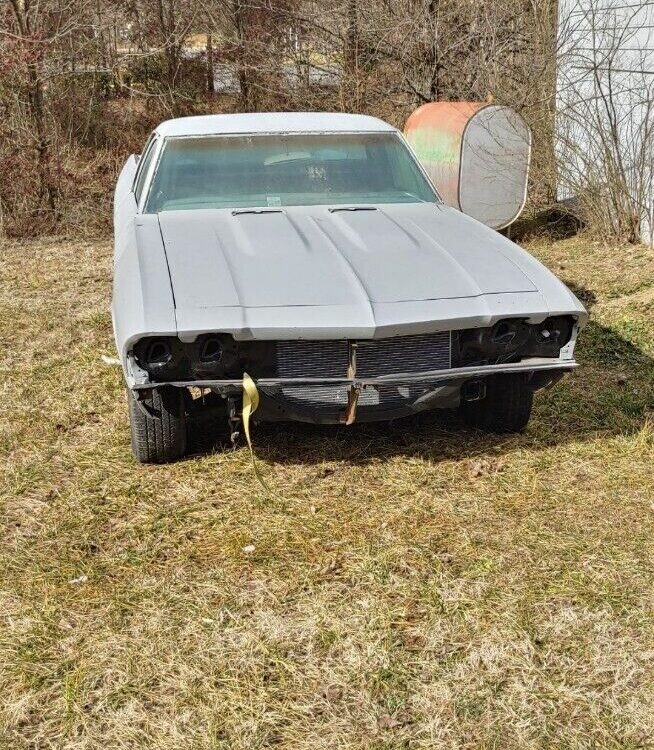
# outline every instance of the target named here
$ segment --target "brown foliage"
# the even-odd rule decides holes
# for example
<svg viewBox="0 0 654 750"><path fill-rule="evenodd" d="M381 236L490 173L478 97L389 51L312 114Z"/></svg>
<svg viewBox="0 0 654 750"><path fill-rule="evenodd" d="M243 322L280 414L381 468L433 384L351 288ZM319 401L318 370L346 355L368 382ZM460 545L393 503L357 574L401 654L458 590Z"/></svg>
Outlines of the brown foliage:
<svg viewBox="0 0 654 750"><path fill-rule="evenodd" d="M286 110L328 110L365 112L382 117L400 127L415 106L434 99L493 99L515 106L534 128L536 147L532 196L540 205L552 199L554 170L552 166L553 4L548 0L530 4L491 0L473 4L459 0L347 0L247 0L137 0L129 3L104 0L46 0L34 5L13 0L2 11L0 34L0 224L6 234L22 235L87 226L92 232L108 229L113 185L119 167L130 153L139 152L150 130L160 121L173 116L220 111Z"/></svg>

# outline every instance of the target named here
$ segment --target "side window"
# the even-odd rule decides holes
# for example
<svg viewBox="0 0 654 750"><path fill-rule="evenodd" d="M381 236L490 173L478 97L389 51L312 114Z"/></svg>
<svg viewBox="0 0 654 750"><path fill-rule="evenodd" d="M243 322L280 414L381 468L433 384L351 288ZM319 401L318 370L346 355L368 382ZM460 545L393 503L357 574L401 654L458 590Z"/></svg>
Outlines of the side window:
<svg viewBox="0 0 654 750"><path fill-rule="evenodd" d="M134 192L137 203L140 202L141 195L146 177L155 152L156 142L156 138L152 137L146 149L144 155L140 160L138 173L137 173L134 185Z"/></svg>

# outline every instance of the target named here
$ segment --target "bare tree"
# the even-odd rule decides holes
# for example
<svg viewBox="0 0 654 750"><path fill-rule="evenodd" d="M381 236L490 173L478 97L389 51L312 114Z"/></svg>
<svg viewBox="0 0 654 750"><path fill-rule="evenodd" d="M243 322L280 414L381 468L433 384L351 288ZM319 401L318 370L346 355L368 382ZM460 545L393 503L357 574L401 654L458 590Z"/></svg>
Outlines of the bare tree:
<svg viewBox="0 0 654 750"><path fill-rule="evenodd" d="M586 218L603 234L632 242L639 241L642 227L647 228L651 221L654 159L654 53L646 20L648 14L654 15L647 4L601 3L596 0L570 1L560 27L560 64L557 97L557 142L561 182L565 195L578 201Z"/></svg>
<svg viewBox="0 0 654 750"><path fill-rule="evenodd" d="M47 129L44 96L44 65L49 36L55 33L61 33L61 28L45 29L48 19L46 14L38 4L33 5L25 0L10 0L9 5L13 12L16 29L15 39L18 44L16 46L26 72L28 101L28 108L34 131L34 147L36 151L39 177L39 205L44 199L49 209L55 215L57 211L57 189L53 174L51 163L52 159L50 138Z"/></svg>
<svg viewBox="0 0 654 750"><path fill-rule="evenodd" d="M0 167L7 178L0 183L0 202L7 231L39 231L34 216L70 223L105 216L113 179L125 153L139 149L152 126L166 117L210 111L306 109L361 111L382 117L400 127L417 104L437 100L493 100L513 106L526 118L534 133L533 198L540 203L552 200L552 158L555 64L555 0L296 0L0 0Z"/></svg>

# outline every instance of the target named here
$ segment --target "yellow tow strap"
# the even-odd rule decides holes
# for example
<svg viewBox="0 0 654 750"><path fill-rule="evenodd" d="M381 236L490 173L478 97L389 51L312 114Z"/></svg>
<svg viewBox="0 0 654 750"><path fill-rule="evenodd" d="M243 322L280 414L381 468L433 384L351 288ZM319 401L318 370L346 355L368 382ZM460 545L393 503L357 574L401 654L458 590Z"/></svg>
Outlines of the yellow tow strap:
<svg viewBox="0 0 654 750"><path fill-rule="evenodd" d="M263 478L257 465L250 434L250 419L258 407L260 399L257 387L252 379L248 374L244 372L243 377L243 399L242 420L246 438L251 456L254 473L257 479L265 491L274 496L274 494L268 486Z"/></svg>
<svg viewBox="0 0 654 750"><path fill-rule="evenodd" d="M254 413L258 407L259 403L259 394L255 384L251 377L247 373L243 373L243 400L242 419L246 436L247 442L251 452L253 451L250 432L250 418Z"/></svg>

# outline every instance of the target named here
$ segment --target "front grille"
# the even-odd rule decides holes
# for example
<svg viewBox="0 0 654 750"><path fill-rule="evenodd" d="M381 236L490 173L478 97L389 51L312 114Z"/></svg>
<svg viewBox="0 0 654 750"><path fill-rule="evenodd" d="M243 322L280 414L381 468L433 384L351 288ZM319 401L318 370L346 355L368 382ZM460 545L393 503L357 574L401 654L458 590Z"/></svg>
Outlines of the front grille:
<svg viewBox="0 0 654 750"><path fill-rule="evenodd" d="M451 364L451 332L433 333L373 340L343 341L284 341L276 343L276 372L279 378L346 378L351 357L355 368L355 378L372 378L396 374L412 374L449 368ZM292 414L310 414L322 421L339 421L344 415L348 402L349 384L287 383L265 387L265 394L284 403ZM357 411L359 416L410 413L418 402L439 387L437 383L394 382L365 387L359 393Z"/></svg>
<svg viewBox="0 0 654 750"><path fill-rule="evenodd" d="M447 331L432 333L372 340L359 340L351 343L356 347L356 377L371 378L398 373L411 374L435 370L448 369L451 365L451 334ZM349 346L348 341L282 341L276 343L276 363L278 376L284 378L322 377L327 378L347 377L349 357Z"/></svg>
<svg viewBox="0 0 654 750"><path fill-rule="evenodd" d="M286 385L278 387L278 394L298 406L308 407L312 409L318 408L327 412L342 411L348 404L348 386L333 385ZM398 384L377 386L369 386L360 391L357 408L376 407L387 408L395 408L414 401L434 388L433 384L415 383Z"/></svg>
<svg viewBox="0 0 654 750"><path fill-rule="evenodd" d="M449 368L451 360L450 331L434 333L375 340L363 340L357 342L356 363L356 373L359 378L376 377L394 373L416 373Z"/></svg>
<svg viewBox="0 0 654 750"><path fill-rule="evenodd" d="M308 410L317 412L326 415L337 415L343 413L348 401L348 387L337 385L287 385L268 390L269 395L276 395L281 397L289 404L301 411Z"/></svg>
<svg viewBox="0 0 654 750"><path fill-rule="evenodd" d="M267 396L283 400L294 413L310 413L336 422L345 412L348 401L348 386L339 384L329 385L279 385L262 387ZM380 413L405 409L409 414L413 405L421 398L435 389L438 384L412 383L397 383L392 385L369 386L360 391L357 408L357 412L360 416L370 410Z"/></svg>
<svg viewBox="0 0 654 750"><path fill-rule="evenodd" d="M329 378L346 377L348 365L348 341L298 341L281 341L276 344L276 355L277 373L280 378L324 377Z"/></svg>

